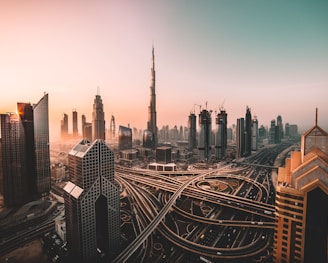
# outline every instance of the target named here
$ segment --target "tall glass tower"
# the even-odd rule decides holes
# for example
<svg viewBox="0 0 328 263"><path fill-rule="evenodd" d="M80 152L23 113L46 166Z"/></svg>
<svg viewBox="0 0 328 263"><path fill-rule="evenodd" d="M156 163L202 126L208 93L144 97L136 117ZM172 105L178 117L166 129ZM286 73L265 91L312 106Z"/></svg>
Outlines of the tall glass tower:
<svg viewBox="0 0 328 263"><path fill-rule="evenodd" d="M48 101L48 94L45 94L40 100L37 104L33 105L34 129L34 138L35 160L36 176L37 186L37 190L39 195L44 195L49 193L50 189L51 176L50 175L50 159L49 144L49 140Z"/></svg>
<svg viewBox="0 0 328 263"><path fill-rule="evenodd" d="M227 143L227 114L225 110L221 109L219 114L218 112L216 118L216 122L217 128L215 138L215 154L217 159L219 160L223 159L226 155Z"/></svg>
<svg viewBox="0 0 328 263"><path fill-rule="evenodd" d="M105 115L103 109L103 105L102 100L100 95L96 95L95 99L94 100L92 118L92 134L93 140L99 139L104 140L105 140Z"/></svg>
<svg viewBox="0 0 328 263"><path fill-rule="evenodd" d="M201 160L208 162L211 156L212 135L212 123L211 116L210 112L206 110L202 110L199 115L200 135L199 133L198 147L200 159Z"/></svg>

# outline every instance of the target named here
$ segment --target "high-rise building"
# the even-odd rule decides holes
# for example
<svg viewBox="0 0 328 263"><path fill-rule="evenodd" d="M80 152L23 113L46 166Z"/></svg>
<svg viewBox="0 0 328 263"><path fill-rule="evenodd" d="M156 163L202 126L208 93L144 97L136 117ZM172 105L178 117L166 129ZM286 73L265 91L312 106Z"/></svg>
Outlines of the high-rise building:
<svg viewBox="0 0 328 263"><path fill-rule="evenodd" d="M200 160L208 162L209 161L211 157L212 137L212 126L211 113L205 109L200 112L199 117L200 132L199 134L198 147Z"/></svg>
<svg viewBox="0 0 328 263"><path fill-rule="evenodd" d="M10 114L1 114L0 127L2 157L1 161L3 180L3 192L5 205L9 207L23 204L31 200L39 197L48 194L50 190L50 165L49 142L48 105L48 94L45 94L37 104L32 105L29 103L17 103L17 110L18 114L8 113Z"/></svg>
<svg viewBox="0 0 328 263"><path fill-rule="evenodd" d="M237 118L236 133L236 158L239 158L244 156L245 144L244 125L244 118L239 118L238 120Z"/></svg>
<svg viewBox="0 0 328 263"><path fill-rule="evenodd" d="M153 139L151 140L152 144L151 148L155 149L158 143L158 139L157 135L158 131L157 124L156 107L156 103L155 82L155 63L154 50L154 46L152 49L152 62L151 75L150 96L150 103L148 107L148 115L147 130L152 133Z"/></svg>
<svg viewBox="0 0 328 263"><path fill-rule="evenodd" d="M31 200L29 194L29 190L27 186L28 178L26 156L27 158L26 149L26 145L23 125L18 114L10 114L0 114L1 121L0 128L1 128L2 144L2 164L1 162L3 177L3 193L5 206L11 207L23 204Z"/></svg>
<svg viewBox="0 0 328 263"><path fill-rule="evenodd" d="M251 154L252 144L252 119L251 112L249 107L246 108L245 123L245 128L244 132L245 136L245 147L244 154L245 156L249 156Z"/></svg>
<svg viewBox="0 0 328 263"><path fill-rule="evenodd" d="M281 115L278 115L277 118L277 122L276 126L277 124L276 132L277 130L276 135L276 142L274 143L280 143L283 137L284 137L283 126L282 119Z"/></svg>
<svg viewBox="0 0 328 263"><path fill-rule="evenodd" d="M81 119L82 121L82 138L84 139L91 140L92 138L92 123L86 121L86 116L84 115L83 114Z"/></svg>
<svg viewBox="0 0 328 263"><path fill-rule="evenodd" d="M63 119L61 121L61 137L64 139L68 138L68 115L64 113L63 114Z"/></svg>
<svg viewBox="0 0 328 263"><path fill-rule="evenodd" d="M188 149L191 150L195 149L197 147L196 126L196 115L194 113L190 113L188 120L189 135L188 138Z"/></svg>
<svg viewBox="0 0 328 263"><path fill-rule="evenodd" d="M112 254L119 248L120 240L120 230L119 189L114 180L114 154L105 143L103 140L98 139L91 143L89 140L83 140L76 145L69 153L68 159L69 163L70 180L64 188L65 212L66 220L67 240L69 248L76 261L83 262L97 262L97 255L99 251L109 259Z"/></svg>
<svg viewBox="0 0 328 263"><path fill-rule="evenodd" d="M116 132L115 134L116 128L115 119L114 115L111 115L110 127L109 134L109 139L114 139L116 136Z"/></svg>
<svg viewBox="0 0 328 263"><path fill-rule="evenodd" d="M328 133L318 126L316 117L315 125L301 136L301 152L291 151L291 157L286 159L285 167L279 167L276 191L276 223L274 235L274 262L328 262L328 179Z"/></svg>
<svg viewBox="0 0 328 263"><path fill-rule="evenodd" d="M274 119L270 121L272 122L271 123L269 131L269 143L271 144L275 144L276 142L276 124Z"/></svg>
<svg viewBox="0 0 328 263"><path fill-rule="evenodd" d="M285 137L290 138L290 127L289 123L286 123L285 126Z"/></svg>
<svg viewBox="0 0 328 263"><path fill-rule="evenodd" d="M119 127L118 136L118 148L119 150L123 150L132 149L132 129L128 127L125 127L120 125Z"/></svg>
<svg viewBox="0 0 328 263"><path fill-rule="evenodd" d="M93 140L99 139L104 140L105 140L105 115L103 109L103 105L102 100L100 95L96 95L95 99L94 100L92 118L92 134Z"/></svg>
<svg viewBox="0 0 328 263"><path fill-rule="evenodd" d="M225 110L221 109L219 114L218 112L216 118L216 122L217 128L215 136L215 154L217 159L219 160L223 159L226 155L227 143L227 114Z"/></svg>
<svg viewBox="0 0 328 263"><path fill-rule="evenodd" d="M45 94L40 100L37 104L33 105L34 129L34 138L35 160L36 174L37 190L39 195L45 195L49 193L51 187L50 184L51 180L50 167L50 162L49 139L49 131L48 94Z"/></svg>
<svg viewBox="0 0 328 263"><path fill-rule="evenodd" d="M72 122L73 126L72 126L73 128L72 130L73 134L73 138L79 137L78 136L78 114L76 110L73 110L72 115Z"/></svg>
<svg viewBox="0 0 328 263"><path fill-rule="evenodd" d="M257 151L258 147L259 130L258 127L258 121L256 116L255 115L252 121L252 141L251 139L252 145L251 150L253 151Z"/></svg>

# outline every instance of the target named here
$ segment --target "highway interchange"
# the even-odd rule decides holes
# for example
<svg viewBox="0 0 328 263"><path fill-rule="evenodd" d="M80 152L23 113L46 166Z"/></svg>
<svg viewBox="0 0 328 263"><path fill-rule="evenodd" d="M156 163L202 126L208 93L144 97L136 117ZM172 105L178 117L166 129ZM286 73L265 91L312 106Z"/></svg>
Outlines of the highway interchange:
<svg viewBox="0 0 328 263"><path fill-rule="evenodd" d="M138 233L135 239L126 246L112 262L135 262L136 258L141 262L213 262L246 262L244 261L263 262L270 259L272 248L272 241L274 222L274 201L275 193L271 178L271 173L275 168L273 164L277 155L290 145L286 143L261 150L245 160L240 164L234 163L218 165L215 169L168 173L117 167L115 173L117 181L128 196L131 208L131 216L137 225Z"/></svg>

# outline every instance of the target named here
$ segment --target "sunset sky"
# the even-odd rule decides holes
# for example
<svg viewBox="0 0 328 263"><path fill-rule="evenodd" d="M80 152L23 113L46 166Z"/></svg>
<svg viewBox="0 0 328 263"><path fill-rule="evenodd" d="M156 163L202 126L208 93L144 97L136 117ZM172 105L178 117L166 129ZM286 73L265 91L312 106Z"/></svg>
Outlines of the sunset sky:
<svg viewBox="0 0 328 263"><path fill-rule="evenodd" d="M281 114L283 123L297 124L302 132L314 124L315 107L319 108L319 125L328 131L328 1L285 1L236 0L208 1L178 0L157 1L65 0L48 1L42 0L0 0L0 113L15 111L17 102L37 103L46 91L49 95L51 138L59 136L61 115L67 112L71 131L72 110L77 109L80 124L83 113L91 123L92 105L98 88L103 101L107 127L109 128L111 113L115 116L117 126L122 125L146 129L150 90L151 49L154 44L155 54L157 108L157 121L159 130L163 125L187 125L187 117L193 109L198 116L199 105L215 112L222 103L228 114L228 126L236 123L236 119L245 116L246 106L251 108L252 116L256 115L261 125L269 126L271 120Z"/></svg>

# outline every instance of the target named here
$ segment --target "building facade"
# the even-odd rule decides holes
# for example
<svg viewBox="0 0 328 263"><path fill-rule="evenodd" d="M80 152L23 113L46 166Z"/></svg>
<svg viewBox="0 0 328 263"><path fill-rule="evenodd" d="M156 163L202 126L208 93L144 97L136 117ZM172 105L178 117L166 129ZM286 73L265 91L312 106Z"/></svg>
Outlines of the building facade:
<svg viewBox="0 0 328 263"><path fill-rule="evenodd" d="M328 262L328 174L328 134L318 126L316 121L315 125L302 136L301 148L301 152L291 152L291 157L285 160L285 167L280 167L278 173L278 181L276 191L276 223L274 235L274 262L284 263L285 262Z"/></svg>
<svg viewBox="0 0 328 263"><path fill-rule="evenodd" d="M64 189L65 211L66 218L67 240L69 248L74 258L81 262L96 262L99 253L104 254L109 260L119 247L120 243L120 226L119 197L119 188L114 181L114 154L102 140L96 140L92 143L86 140L81 140L69 153L69 162L70 180L66 185Z"/></svg>
<svg viewBox="0 0 328 263"><path fill-rule="evenodd" d="M123 150L132 149L132 129L128 127L122 126L120 124L118 134L118 148L119 150Z"/></svg>
<svg viewBox="0 0 328 263"><path fill-rule="evenodd" d="M61 121L61 138L63 139L67 139L68 137L68 115L64 113L63 112L63 117Z"/></svg>
<svg viewBox="0 0 328 263"><path fill-rule="evenodd" d="M76 110L75 109L72 113L72 132L73 138L77 138L78 136L78 114Z"/></svg>

